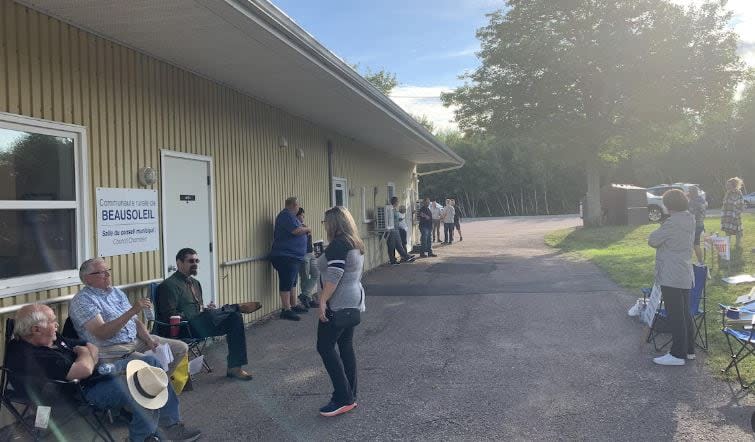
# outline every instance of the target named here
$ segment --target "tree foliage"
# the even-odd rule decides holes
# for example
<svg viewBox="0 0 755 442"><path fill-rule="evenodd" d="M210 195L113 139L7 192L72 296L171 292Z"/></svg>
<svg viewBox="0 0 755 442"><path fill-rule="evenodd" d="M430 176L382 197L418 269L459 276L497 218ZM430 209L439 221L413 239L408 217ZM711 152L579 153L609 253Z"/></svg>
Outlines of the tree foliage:
<svg viewBox="0 0 755 442"><path fill-rule="evenodd" d="M585 167L591 220L600 219L598 192L601 174L607 165L616 165L638 153L663 151L689 135L687 128L697 124L730 100L733 91L742 74L742 65L736 53L737 37L727 25L731 17L720 1L684 9L665 0L507 0L507 9L491 14L489 25L479 30L481 67L465 76L466 84L443 97L445 105L457 105L456 118L461 128L471 134L483 134L498 139L515 138L522 147L516 150L532 150L538 158L552 158L554 163ZM547 165L541 165L536 172L547 173Z"/></svg>
<svg viewBox="0 0 755 442"><path fill-rule="evenodd" d="M389 72L384 69L374 71L370 68L367 68L361 75L368 81L385 95L388 96L393 89L399 84L395 73ZM359 70L357 65L354 70Z"/></svg>

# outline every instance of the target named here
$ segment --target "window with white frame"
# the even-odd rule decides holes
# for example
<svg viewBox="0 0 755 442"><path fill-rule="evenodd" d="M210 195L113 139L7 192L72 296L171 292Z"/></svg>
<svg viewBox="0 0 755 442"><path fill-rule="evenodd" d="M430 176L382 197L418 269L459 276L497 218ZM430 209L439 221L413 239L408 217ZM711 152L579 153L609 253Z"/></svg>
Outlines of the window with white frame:
<svg viewBox="0 0 755 442"><path fill-rule="evenodd" d="M334 206L340 206L348 208L348 187L347 178L334 177L332 178L333 190L332 200Z"/></svg>
<svg viewBox="0 0 755 442"><path fill-rule="evenodd" d="M83 203L86 181L78 172L83 170L83 128L0 113L0 297L75 284L78 280L78 264L86 254L86 215Z"/></svg>
<svg viewBox="0 0 755 442"><path fill-rule="evenodd" d="M386 204L390 204L391 199L395 196L395 184L391 182L389 182L386 187L387 189L387 199Z"/></svg>

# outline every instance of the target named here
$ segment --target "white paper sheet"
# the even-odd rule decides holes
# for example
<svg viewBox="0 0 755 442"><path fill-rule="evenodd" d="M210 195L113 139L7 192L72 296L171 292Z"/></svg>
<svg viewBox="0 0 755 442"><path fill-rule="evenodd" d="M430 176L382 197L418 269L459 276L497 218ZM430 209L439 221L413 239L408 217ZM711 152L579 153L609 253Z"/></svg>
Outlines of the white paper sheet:
<svg viewBox="0 0 755 442"><path fill-rule="evenodd" d="M205 356L201 355L189 361L189 374L192 376L197 374L201 372L204 357Z"/></svg>
<svg viewBox="0 0 755 442"><path fill-rule="evenodd" d="M641 312L640 317L641 320L648 325L651 325L655 315L656 311L660 305L661 301L661 291L659 285L654 285L650 295L647 301L646 308Z"/></svg>
<svg viewBox="0 0 755 442"><path fill-rule="evenodd" d="M168 344L160 344L154 351L150 350L144 353L146 355L150 355L155 357L160 363L162 367L165 371L168 371L170 363L174 361L173 355Z"/></svg>
<svg viewBox="0 0 755 442"><path fill-rule="evenodd" d="M755 282L755 278L751 275L746 274L737 275L721 279L727 283L732 285L744 283L750 283Z"/></svg>

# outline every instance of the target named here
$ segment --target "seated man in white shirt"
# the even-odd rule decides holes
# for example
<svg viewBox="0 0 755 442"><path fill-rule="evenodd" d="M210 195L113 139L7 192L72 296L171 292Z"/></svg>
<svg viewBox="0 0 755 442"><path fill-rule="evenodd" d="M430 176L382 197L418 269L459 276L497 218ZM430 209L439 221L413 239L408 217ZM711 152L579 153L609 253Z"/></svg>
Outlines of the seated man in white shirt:
<svg viewBox="0 0 755 442"><path fill-rule="evenodd" d="M81 266L79 272L80 277L85 286L71 301L69 307L69 315L80 338L96 345L100 352L100 360L114 360L133 353L138 355L148 350L154 350L160 343L167 343L172 351L174 360L169 367L168 373L172 374L178 364L188 352L188 345L181 341L151 335L145 325L137 316L143 309L153 307L148 299L140 299L132 305L123 291L112 286L111 271L104 260L100 258L86 260Z"/></svg>

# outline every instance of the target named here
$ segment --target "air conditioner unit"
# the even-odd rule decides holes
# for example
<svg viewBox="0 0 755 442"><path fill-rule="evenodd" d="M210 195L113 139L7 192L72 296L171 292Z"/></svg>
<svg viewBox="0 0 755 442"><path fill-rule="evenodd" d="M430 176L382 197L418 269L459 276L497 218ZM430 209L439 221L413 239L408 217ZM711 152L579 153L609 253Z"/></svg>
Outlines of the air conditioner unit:
<svg viewBox="0 0 755 442"><path fill-rule="evenodd" d="M382 207L378 207L376 210L375 225L375 229L380 231L389 230L394 230L394 225L393 206L389 205Z"/></svg>

